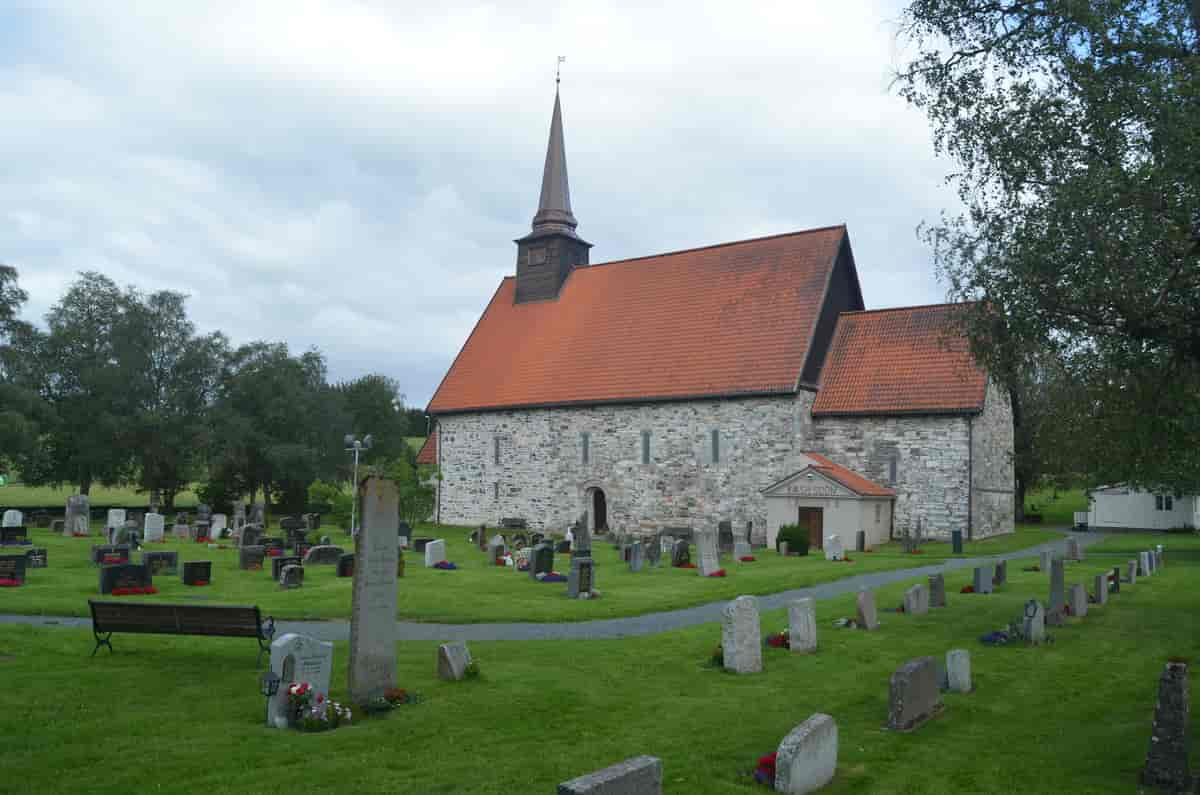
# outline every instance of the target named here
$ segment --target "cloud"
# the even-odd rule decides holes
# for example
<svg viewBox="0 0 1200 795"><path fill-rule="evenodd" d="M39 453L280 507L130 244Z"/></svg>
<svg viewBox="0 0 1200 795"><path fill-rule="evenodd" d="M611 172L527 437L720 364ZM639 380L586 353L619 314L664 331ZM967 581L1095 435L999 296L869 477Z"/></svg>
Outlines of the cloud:
<svg viewBox="0 0 1200 795"><path fill-rule="evenodd" d="M191 315L203 330L224 330L234 341L285 340L296 350L320 347L336 379L378 371L397 378L413 404L424 405L502 277L515 269L515 239L526 232L535 208L553 93L554 58L565 52L563 98L574 209L597 262L842 222L848 223L868 306L931 302L944 297L913 228L956 200L940 183L947 167L933 158L926 121L888 90L897 6L862 1L830 5L685 3L648 7L636 4L411 4L272 0L253 3L37 3L0 11L0 101L8 121L0 130L0 260L17 266L31 299L25 316L38 319L80 270L101 270L123 285L188 292Z"/></svg>

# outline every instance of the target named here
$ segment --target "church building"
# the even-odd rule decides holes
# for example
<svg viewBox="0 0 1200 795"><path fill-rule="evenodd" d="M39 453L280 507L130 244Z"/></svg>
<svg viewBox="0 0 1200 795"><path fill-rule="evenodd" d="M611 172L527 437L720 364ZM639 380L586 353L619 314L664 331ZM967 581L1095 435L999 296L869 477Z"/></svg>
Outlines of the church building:
<svg viewBox="0 0 1200 795"><path fill-rule="evenodd" d="M434 427L418 459L438 468L436 520L466 526L521 517L533 528L562 531L584 514L591 528L637 534L672 528L713 528L726 520L758 543L772 543L780 524L802 523L816 547L833 533L852 549L856 530L877 544L920 525L926 537L947 537L955 528L974 539L1014 530L1013 422L1008 397L973 360L957 321L964 307L952 304L866 310L845 224L595 264L571 208L560 101L556 93L538 208L529 233L517 240L516 273L501 282L428 405Z"/></svg>

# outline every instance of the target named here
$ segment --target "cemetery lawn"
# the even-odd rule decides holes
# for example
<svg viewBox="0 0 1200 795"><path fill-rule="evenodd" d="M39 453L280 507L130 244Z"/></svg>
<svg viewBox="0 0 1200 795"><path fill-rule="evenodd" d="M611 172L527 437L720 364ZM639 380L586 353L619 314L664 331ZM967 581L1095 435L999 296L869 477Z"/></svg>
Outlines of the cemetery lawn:
<svg viewBox="0 0 1200 795"><path fill-rule="evenodd" d="M1025 505L1027 513L1042 513L1043 523L1050 526L1059 525L1069 527L1074 523L1074 512L1088 510L1088 499L1083 489L1079 488L1067 489L1056 489L1048 487L1029 491L1026 495Z"/></svg>
<svg viewBox="0 0 1200 795"><path fill-rule="evenodd" d="M415 621L457 623L578 621L630 616L694 606L746 594L767 594L823 583L858 574L928 565L951 555L949 543L927 543L920 554L903 554L895 543L871 553L850 553L851 562L827 562L817 550L808 556L783 558L769 550L756 550L757 562L743 564L726 555L721 560L729 575L724 578L703 578L694 569L650 568L631 574L610 543L595 543L596 586L603 596L594 600L567 600L565 583L541 583L509 568L488 567L486 554L467 542L468 528L417 527L415 534L446 538L448 559L462 567L456 571L425 569L422 554L406 552L406 575L398 581L398 619ZM349 619L352 579L336 577L336 566L307 566L302 589L282 591L266 571L239 571L237 549L228 541L226 549L209 549L206 545L173 541L168 528L168 541L147 548L178 552L180 560L213 560L213 583L203 588L184 586L178 575L155 577L156 596L140 597L151 601L251 605L278 619ZM44 529L30 528L31 541L48 549L49 568L29 571L25 586L0 592L0 613L89 616L88 598L98 598L98 571L89 560L90 546L101 542L99 522L91 539L64 538ZM966 555L997 554L1022 549L1061 537L1061 533L1040 528L1023 528L1014 534L964 545ZM314 535L329 534L333 542L352 552L353 541L340 530L324 528ZM569 569L569 556L555 555L555 568L565 574Z"/></svg>
<svg viewBox="0 0 1200 795"><path fill-rule="evenodd" d="M664 765L664 792L679 795L750 795L769 792L743 776L795 726L817 711L831 714L839 724L840 754L836 777L825 793L1134 793L1149 742L1159 674L1170 655L1195 661L1200 651L1200 550L1189 548L1168 555L1164 569L1051 633L1055 642L1041 647L985 647L977 638L1019 616L1027 598L1047 599L1048 575L1022 570L1033 558L1009 563L1009 584L991 595L959 594L972 574L964 569L947 576L948 607L919 617L881 611L877 633L834 629L831 620L854 613L851 595L816 603L820 650L810 657L765 648L763 674L736 677L704 665L721 633L717 624L622 640L470 643L483 674L479 680L447 684L436 679L436 643L398 643L398 685L423 695L426 701L319 736L265 729L253 640L115 635L115 653L89 658L93 643L89 631L0 625L0 715L1 792L176 793L316 793L355 792L492 794L549 793L562 781L639 754L660 756ZM970 650L975 693L945 695L943 713L912 733L885 732L889 675L907 660L956 648ZM1083 562L1066 564L1066 583L1085 582L1128 556L1096 554L1092 548ZM332 698L344 699L348 644L337 643ZM779 609L762 615L763 635L785 627L785 612ZM879 607L900 603L905 583L878 590ZM141 762L114 764L115 749L129 749ZM1193 733L1192 758L1200 751L1200 739Z"/></svg>
<svg viewBox="0 0 1200 795"><path fill-rule="evenodd" d="M11 484L0 487L0 508L51 508L57 511L60 518L68 497L77 493L77 488L72 485L57 487L37 487ZM92 487L89 494L91 507L95 509L111 506L140 506L144 508L148 505L148 494L139 493L131 488L110 488L97 485ZM191 490L179 492L175 500L175 508L193 508L199 500Z"/></svg>

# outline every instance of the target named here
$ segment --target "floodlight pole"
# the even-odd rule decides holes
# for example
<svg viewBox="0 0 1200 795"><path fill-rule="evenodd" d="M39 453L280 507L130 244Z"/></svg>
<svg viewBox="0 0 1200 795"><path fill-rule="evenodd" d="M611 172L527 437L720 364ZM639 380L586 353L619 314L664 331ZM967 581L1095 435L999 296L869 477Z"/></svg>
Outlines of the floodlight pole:
<svg viewBox="0 0 1200 795"><path fill-rule="evenodd" d="M357 536L357 507L358 485L357 473L360 453L363 449L369 449L372 445L372 437L368 434L361 440L356 439L351 435L347 435L344 440L347 451L352 451L354 455L352 493L352 512L350 532L352 536Z"/></svg>

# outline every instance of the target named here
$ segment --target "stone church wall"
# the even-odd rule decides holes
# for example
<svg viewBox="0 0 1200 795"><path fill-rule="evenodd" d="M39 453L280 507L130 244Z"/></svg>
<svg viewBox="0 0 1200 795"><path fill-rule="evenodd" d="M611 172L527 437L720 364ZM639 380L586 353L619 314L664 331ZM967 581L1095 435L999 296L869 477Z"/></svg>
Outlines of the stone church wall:
<svg viewBox="0 0 1200 795"><path fill-rule="evenodd" d="M972 435L972 483L973 489L972 522L975 537L983 537L1003 533L1013 532L1015 503L1014 442L1013 414L1008 394L994 383L989 382L983 412L973 420Z"/></svg>

